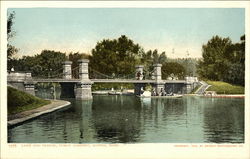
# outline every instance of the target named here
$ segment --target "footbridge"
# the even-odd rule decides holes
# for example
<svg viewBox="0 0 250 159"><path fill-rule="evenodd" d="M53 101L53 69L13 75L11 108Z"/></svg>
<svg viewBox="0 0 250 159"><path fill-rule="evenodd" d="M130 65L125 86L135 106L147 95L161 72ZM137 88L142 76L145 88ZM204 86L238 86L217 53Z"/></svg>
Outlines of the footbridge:
<svg viewBox="0 0 250 159"><path fill-rule="evenodd" d="M142 90L146 88L146 84L150 84L152 86L153 90L156 95L161 95L163 92L168 93L176 93L183 94L191 92L195 88L198 83L197 77L187 77L183 80L162 80L161 64L155 64L153 72L151 77L144 76L143 71L143 65L138 65L135 67L135 71L133 75L125 76L109 76L101 73L92 69L88 67L89 60L85 59L78 60L79 65L75 68L71 69L72 61L67 61L63 62L61 72L52 76L46 77L32 77L31 73L11 72L8 73L7 83L12 86L16 88L27 92L31 94L35 95L35 84L40 83L59 83L61 86L61 97L64 98L89 99L92 99L92 95L91 88L92 84L97 83L131 83L135 85L134 89L135 95L140 95ZM77 71L78 77L76 78L72 76L73 71ZM91 71L91 76L89 75L89 71Z"/></svg>

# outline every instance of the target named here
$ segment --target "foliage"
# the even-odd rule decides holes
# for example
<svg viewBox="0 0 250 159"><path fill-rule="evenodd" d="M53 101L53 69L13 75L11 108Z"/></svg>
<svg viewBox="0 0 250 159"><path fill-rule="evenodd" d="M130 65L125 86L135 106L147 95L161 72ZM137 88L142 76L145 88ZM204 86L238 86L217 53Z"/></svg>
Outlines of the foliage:
<svg viewBox="0 0 250 159"><path fill-rule="evenodd" d="M139 44L136 44L130 39L124 35L123 35L117 39L109 40L111 39L105 39L100 42L98 42L94 49L92 51L92 55L90 58L90 67L95 70L102 73L107 75L112 76L112 74L118 75L120 74L125 75L129 75L134 74L135 64L139 64L139 60L141 56L143 51Z"/></svg>
<svg viewBox="0 0 250 159"><path fill-rule="evenodd" d="M13 31L13 27L15 15L15 12L10 13L8 14L7 23L7 38L8 42L7 47L7 59L8 61L11 60L11 59L13 56L14 55L18 52L18 50L15 46L11 45L11 40L14 36L15 35L15 31Z"/></svg>
<svg viewBox="0 0 250 159"><path fill-rule="evenodd" d="M178 77L178 79L184 79L184 77L186 73L186 71L184 67L180 64L176 62L166 62L168 63L164 63L162 66L162 79L167 79L165 78L172 76L170 75L175 75L173 76Z"/></svg>
<svg viewBox="0 0 250 159"><path fill-rule="evenodd" d="M196 67L198 63L198 59L194 58L178 58L176 59L168 59L168 62L174 62L178 63L184 67L185 69L185 76L197 76L196 70L197 72L197 67Z"/></svg>
<svg viewBox="0 0 250 159"><path fill-rule="evenodd" d="M141 58L140 63L144 65L144 72L145 76L149 77L150 76L151 76L154 69L153 65L158 63L161 64L165 63L167 60L167 58L165 52L163 52L159 54L157 49L153 50L150 50L145 53L146 52L143 52Z"/></svg>
<svg viewBox="0 0 250 159"><path fill-rule="evenodd" d="M11 87L8 87L8 114L13 114L28 110L34 109L50 103L50 101L47 101L31 95L27 93L23 92Z"/></svg>
<svg viewBox="0 0 250 159"><path fill-rule="evenodd" d="M244 94L244 87L240 86L233 85L225 82L219 81L205 81L210 85L212 86L208 88L207 91L216 91L217 94Z"/></svg>
<svg viewBox="0 0 250 159"><path fill-rule="evenodd" d="M32 76L39 77L54 77L63 73L62 62L66 61L66 57L65 53L58 52L49 50L43 50L40 54L33 56L25 56L22 58L17 60L13 59L11 62L15 67L15 71L27 71L32 73Z"/></svg>
<svg viewBox="0 0 250 159"><path fill-rule="evenodd" d="M203 52L202 54L203 58L198 64L198 71L199 75L203 78L206 78L212 80L229 82L233 84L234 84L244 85L244 81L245 59L245 43L244 36L242 36L242 40L241 43L239 43L233 44L229 38L222 38L218 36L214 36L211 40L209 40L207 44L202 46Z"/></svg>

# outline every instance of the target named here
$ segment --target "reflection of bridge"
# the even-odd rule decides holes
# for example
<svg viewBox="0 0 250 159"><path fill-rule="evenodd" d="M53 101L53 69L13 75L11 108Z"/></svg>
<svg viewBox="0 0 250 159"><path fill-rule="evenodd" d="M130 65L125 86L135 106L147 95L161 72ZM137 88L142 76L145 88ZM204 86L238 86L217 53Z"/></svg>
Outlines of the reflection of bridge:
<svg viewBox="0 0 250 159"><path fill-rule="evenodd" d="M98 74L102 76L96 79L96 76L89 78L89 69L88 64L89 60L83 59L78 61L79 65L77 69L79 75L79 79L72 79L72 71L76 70L76 68L72 69L71 68L72 61L65 61L63 64L63 72L56 76L48 78L44 78L32 77L30 73L20 73L12 72L8 74L8 84L32 94L36 94L34 93L35 83L60 83L61 87L61 97L74 97L78 99L92 99L91 85L94 83L133 83L135 86L135 94L137 95L141 94L141 89L145 88L146 84L151 84L156 95L160 95L164 92L169 93L171 92L176 93L182 93L180 94L188 93L196 86L197 82L197 78L191 77L186 77L185 80L162 80L161 75L161 64L154 64L153 79L144 79L143 72L143 66L141 65L136 66L135 74L132 79L128 79L128 77L119 78L111 77L93 70L91 69L92 72L96 72Z"/></svg>

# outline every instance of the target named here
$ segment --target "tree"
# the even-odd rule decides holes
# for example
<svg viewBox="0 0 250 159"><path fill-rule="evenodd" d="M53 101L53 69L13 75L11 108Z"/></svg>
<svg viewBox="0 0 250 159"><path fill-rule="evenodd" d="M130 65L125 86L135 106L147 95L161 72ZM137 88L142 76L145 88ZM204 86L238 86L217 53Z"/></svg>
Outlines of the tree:
<svg viewBox="0 0 250 159"><path fill-rule="evenodd" d="M163 52L159 54L157 49L156 49L152 51L153 50L146 51L148 52L142 54L141 60L141 64L145 65L144 66L144 71L146 75L146 76L150 76L151 73L154 69L153 65L158 63L161 64L165 63L167 60L167 58L165 52Z"/></svg>
<svg viewBox="0 0 250 159"><path fill-rule="evenodd" d="M226 74L224 80L225 81L230 83L244 86L245 80L245 42L245 35L241 36L241 42L239 43L232 44L228 52L228 70L224 73Z"/></svg>
<svg viewBox="0 0 250 159"><path fill-rule="evenodd" d="M218 36L214 36L211 40L209 40L207 44L202 47L203 51L202 55L203 59L199 61L198 66L198 72L201 77L212 80L216 80L228 82L232 84L235 84L244 85L245 63L245 35L244 35L240 38L242 42L233 44L229 38L222 38Z"/></svg>
<svg viewBox="0 0 250 159"><path fill-rule="evenodd" d="M162 66L162 77L163 79L167 79L169 77L173 74L176 77L178 77L178 79L183 79L185 74L186 74L186 71L184 67L180 64L176 62L167 62L169 63L164 63Z"/></svg>
<svg viewBox="0 0 250 159"><path fill-rule="evenodd" d="M135 65L140 63L140 59L142 55L143 51L139 44L136 44L130 39L124 35L123 35L117 39L109 40L111 39L105 39L100 42L97 43L95 47L92 51L92 55L90 58L90 68L101 73L111 76L112 74L119 75L129 75L134 74L135 66Z"/></svg>
<svg viewBox="0 0 250 159"><path fill-rule="evenodd" d="M183 75L188 76L197 76L197 65L199 60L195 58L178 58L174 59L168 59L168 62L174 62L178 63L184 67L185 69L185 74Z"/></svg>
<svg viewBox="0 0 250 159"><path fill-rule="evenodd" d="M199 67L198 72L200 76L211 80L216 80L223 81L224 76L226 71L228 67L228 58L227 60L228 55L228 51L230 48L232 44L231 40L228 38L222 38L218 36L214 36L211 40L209 40L207 44L202 46L202 54L203 58L200 62L199 60L198 67Z"/></svg>
<svg viewBox="0 0 250 159"><path fill-rule="evenodd" d="M43 50L41 53L34 56L23 56L22 58L18 59L12 59L12 63L15 64L15 69L16 71L20 71L31 72L33 77L46 77L44 78L51 77L49 78L56 77L62 75L63 70L62 63L63 62L66 60L66 54L64 53L54 51L50 50Z"/></svg>
<svg viewBox="0 0 250 159"><path fill-rule="evenodd" d="M18 51L18 50L15 46L11 45L11 40L14 36L15 35L15 31L13 31L13 27L15 15L15 12L11 12L13 13L9 13L7 20L7 41L8 39L7 48L7 54L8 68L12 67L10 66L11 64L11 60L14 54L15 55Z"/></svg>
<svg viewBox="0 0 250 159"><path fill-rule="evenodd" d="M7 47L7 56L8 60L12 58L11 57L18 51L18 49L14 47L14 46L10 44L11 38L15 35L15 31L13 31L13 27L14 21L13 21L15 17L15 12L13 12L9 14L7 20L7 38L8 42Z"/></svg>

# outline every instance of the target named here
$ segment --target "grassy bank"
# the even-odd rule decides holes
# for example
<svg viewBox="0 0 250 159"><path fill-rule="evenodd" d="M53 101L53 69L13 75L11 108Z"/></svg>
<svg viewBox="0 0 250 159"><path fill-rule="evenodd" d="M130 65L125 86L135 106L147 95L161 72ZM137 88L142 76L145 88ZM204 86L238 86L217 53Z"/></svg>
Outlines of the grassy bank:
<svg viewBox="0 0 250 159"><path fill-rule="evenodd" d="M207 91L216 91L217 94L244 94L244 87L240 86L232 85L228 83L219 81L205 81L210 85L212 86L208 88Z"/></svg>
<svg viewBox="0 0 250 159"><path fill-rule="evenodd" d="M50 103L50 101L44 100L37 97L33 96L29 94L18 90L11 87L8 87L8 115L13 114L19 113L20 112L37 108Z"/></svg>

